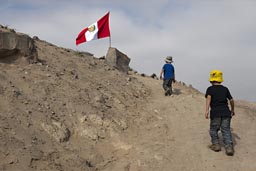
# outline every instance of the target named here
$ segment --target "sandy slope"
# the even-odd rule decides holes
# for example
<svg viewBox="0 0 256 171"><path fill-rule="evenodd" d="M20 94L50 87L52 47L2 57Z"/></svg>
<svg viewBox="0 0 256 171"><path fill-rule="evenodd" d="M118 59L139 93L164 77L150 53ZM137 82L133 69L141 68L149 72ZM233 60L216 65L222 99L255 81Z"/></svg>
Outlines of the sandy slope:
<svg viewBox="0 0 256 171"><path fill-rule="evenodd" d="M210 143L210 138L208 134L209 124L209 120L204 119L205 101L204 96L188 87L184 89L184 85L178 84L174 84L174 97L164 97L161 85L161 81L142 77L138 77L142 82L152 90L152 95L148 103L142 107L142 114L148 120L141 123L141 127L137 130L137 134L134 138L130 140L134 147L133 152L128 154L135 160L129 162L126 167L126 170L145 170L149 171L153 170L170 171L221 171L256 171L256 150L255 146L256 138L255 128L256 128L255 116L255 111L241 108L236 108L236 115L232 121L232 131L235 144L235 155L232 157L226 155L223 146L221 152L216 153L206 148Z"/></svg>
<svg viewBox="0 0 256 171"><path fill-rule="evenodd" d="M88 54L58 47L43 41L38 40L36 43L40 62L36 64L22 65L4 62L0 62L0 171L35 170L68 171L164 171L256 171L256 151L255 147L256 137L256 104L247 102L236 102L236 115L232 121L232 129L236 152L233 157L226 156L223 147L221 152L213 152L206 147L210 144L210 138L208 133L209 121L204 118L205 102L204 95L192 88L180 83L174 84L174 97L167 97L163 96L162 81L132 73L128 75L120 72L113 68L106 65L105 62Z"/></svg>

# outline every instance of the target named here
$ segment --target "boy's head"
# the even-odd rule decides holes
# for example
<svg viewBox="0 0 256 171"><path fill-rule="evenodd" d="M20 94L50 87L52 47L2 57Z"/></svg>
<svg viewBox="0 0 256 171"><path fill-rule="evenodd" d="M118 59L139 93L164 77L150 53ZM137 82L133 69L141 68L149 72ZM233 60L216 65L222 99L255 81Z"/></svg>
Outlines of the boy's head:
<svg viewBox="0 0 256 171"><path fill-rule="evenodd" d="M166 63L172 63L173 62L172 57L173 56L167 56L165 60Z"/></svg>
<svg viewBox="0 0 256 171"><path fill-rule="evenodd" d="M222 71L218 70L213 70L210 72L210 76L209 81L212 83L222 83L224 81L222 76L222 74L223 76Z"/></svg>

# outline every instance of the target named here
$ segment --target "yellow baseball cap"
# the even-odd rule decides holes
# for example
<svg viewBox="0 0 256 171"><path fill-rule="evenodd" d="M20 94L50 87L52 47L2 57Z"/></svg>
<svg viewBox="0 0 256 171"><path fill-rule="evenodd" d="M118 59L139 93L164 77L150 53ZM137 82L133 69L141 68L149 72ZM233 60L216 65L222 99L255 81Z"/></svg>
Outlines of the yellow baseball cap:
<svg viewBox="0 0 256 171"><path fill-rule="evenodd" d="M222 75L222 71L218 70L213 70L210 72L210 76L209 81L212 82L213 81L220 82L220 83L224 81L222 77L223 73Z"/></svg>

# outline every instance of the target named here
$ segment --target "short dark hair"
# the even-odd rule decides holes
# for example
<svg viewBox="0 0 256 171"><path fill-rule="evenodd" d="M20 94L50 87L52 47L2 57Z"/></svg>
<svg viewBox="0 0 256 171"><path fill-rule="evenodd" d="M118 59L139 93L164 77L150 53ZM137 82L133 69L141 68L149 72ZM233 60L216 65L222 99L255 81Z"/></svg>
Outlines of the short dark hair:
<svg viewBox="0 0 256 171"><path fill-rule="evenodd" d="M215 81L211 81L209 82L213 84L214 83L220 83L222 82Z"/></svg>

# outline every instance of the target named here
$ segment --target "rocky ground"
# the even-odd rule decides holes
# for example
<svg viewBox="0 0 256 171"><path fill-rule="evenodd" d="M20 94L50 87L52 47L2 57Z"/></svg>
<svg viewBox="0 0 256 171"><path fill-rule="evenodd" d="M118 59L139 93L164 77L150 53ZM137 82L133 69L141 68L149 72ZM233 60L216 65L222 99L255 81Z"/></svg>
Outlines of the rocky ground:
<svg viewBox="0 0 256 171"><path fill-rule="evenodd" d="M218 153L210 151L207 147L210 143L210 138L208 133L209 121L204 118L205 102L204 95L192 87L181 83L174 84L174 97L164 97L161 85L162 81L148 77L144 77L132 71L127 74L105 64L103 59L95 58L91 54L62 48L40 40L35 40L39 62L28 64L19 61L23 60L8 61L8 59L0 59L0 170L9 171L49 170L54 171L152 171L160 170L165 171L216 171L256 171L256 152L255 148L256 136L256 111L255 104L243 101L236 101L236 114L232 121L232 131L235 144L235 155L231 157L225 155L224 148Z"/></svg>

